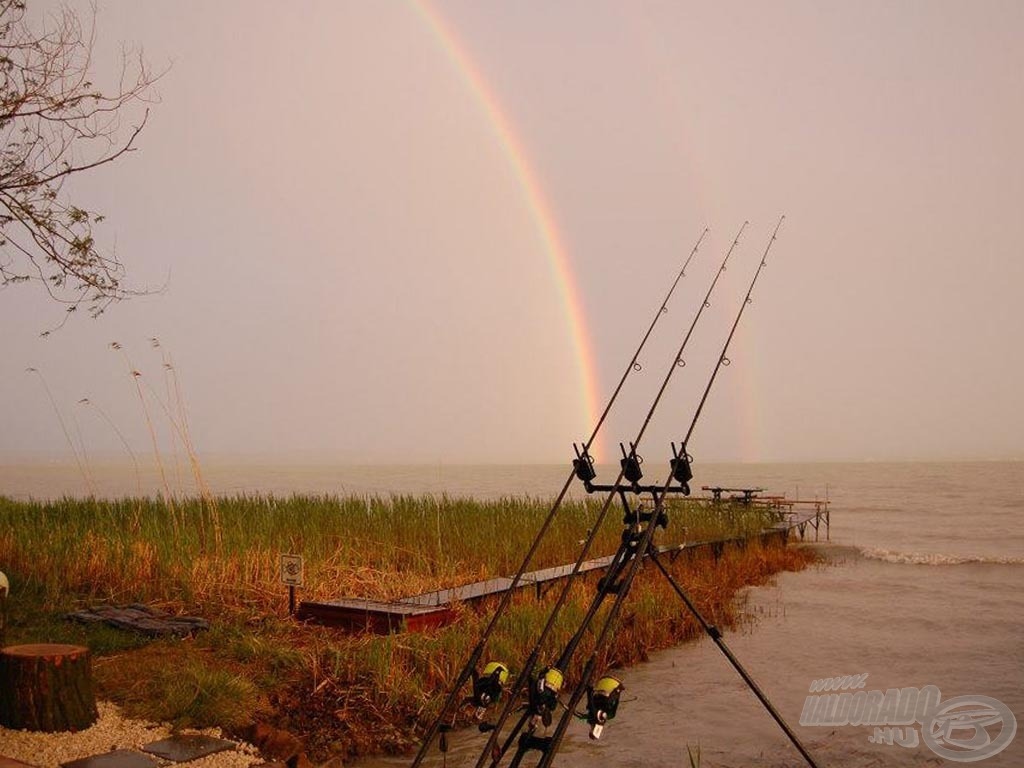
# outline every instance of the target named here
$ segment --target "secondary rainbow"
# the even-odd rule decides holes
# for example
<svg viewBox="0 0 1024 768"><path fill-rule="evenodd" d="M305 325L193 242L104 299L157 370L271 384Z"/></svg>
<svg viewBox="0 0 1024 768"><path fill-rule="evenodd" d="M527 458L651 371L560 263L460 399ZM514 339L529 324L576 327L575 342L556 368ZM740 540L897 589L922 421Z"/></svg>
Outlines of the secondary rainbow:
<svg viewBox="0 0 1024 768"><path fill-rule="evenodd" d="M412 4L441 43L441 47L462 77L479 103L494 131L519 182L528 208L536 224L555 282L562 297L568 329L575 352L582 393L582 428L589 435L599 416L599 383L590 337L586 327L585 314L568 255L557 230L552 212L521 142L516 135L498 100L465 50L439 13L424 0L413 0ZM602 455L600 435L594 446L595 455Z"/></svg>

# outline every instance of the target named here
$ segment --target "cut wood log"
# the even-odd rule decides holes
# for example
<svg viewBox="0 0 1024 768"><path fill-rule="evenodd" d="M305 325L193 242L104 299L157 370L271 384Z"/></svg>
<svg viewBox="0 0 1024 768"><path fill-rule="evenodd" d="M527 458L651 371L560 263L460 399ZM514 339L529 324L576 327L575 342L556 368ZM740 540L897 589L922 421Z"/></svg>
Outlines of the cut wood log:
<svg viewBox="0 0 1024 768"><path fill-rule="evenodd" d="M93 724L98 718L92 682L90 653L87 647L59 644L12 645L0 650L0 724L8 728L49 732L82 730Z"/></svg>

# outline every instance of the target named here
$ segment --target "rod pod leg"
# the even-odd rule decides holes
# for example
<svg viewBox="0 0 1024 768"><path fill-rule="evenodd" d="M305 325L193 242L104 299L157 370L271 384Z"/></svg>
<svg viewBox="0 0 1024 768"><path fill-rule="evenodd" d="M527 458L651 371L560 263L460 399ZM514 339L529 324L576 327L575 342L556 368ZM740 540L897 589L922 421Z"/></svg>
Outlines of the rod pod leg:
<svg viewBox="0 0 1024 768"><path fill-rule="evenodd" d="M649 554L650 558L655 564L707 634L715 643L771 716L781 728L794 746L812 768L820 768L795 733L733 653L722 638L719 630L705 620L678 583L661 562L656 551L652 550Z"/></svg>

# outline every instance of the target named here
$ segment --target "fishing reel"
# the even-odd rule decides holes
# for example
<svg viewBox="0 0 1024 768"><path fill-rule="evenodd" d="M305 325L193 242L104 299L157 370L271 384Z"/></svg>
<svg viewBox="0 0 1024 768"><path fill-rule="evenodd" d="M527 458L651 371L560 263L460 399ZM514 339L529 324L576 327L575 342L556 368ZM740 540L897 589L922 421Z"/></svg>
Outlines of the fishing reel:
<svg viewBox="0 0 1024 768"><path fill-rule="evenodd" d="M676 444L672 441L671 445L673 457L670 461L671 472L673 479L680 483L684 495L689 496L690 492L689 482L693 477L691 466L693 457L687 453L685 443L681 444L677 452Z"/></svg>
<svg viewBox="0 0 1024 768"><path fill-rule="evenodd" d="M640 466L643 462L643 458L636 453L636 444L630 443L631 451L627 454L624 445L620 442L620 447L623 457L620 462L624 478L630 483L635 485L639 483L643 476Z"/></svg>
<svg viewBox="0 0 1024 768"><path fill-rule="evenodd" d="M621 694L624 690L623 684L616 677L606 676L598 680L597 683L587 689L587 708L586 719L590 727L589 738L596 740L600 738L605 724L615 717L619 703Z"/></svg>
<svg viewBox="0 0 1024 768"><path fill-rule="evenodd" d="M553 711L558 707L558 695L561 690L564 680L563 672L554 667L546 667L538 672L537 676L529 690L529 706L534 715L534 725L538 716L546 727L551 724Z"/></svg>
<svg viewBox="0 0 1024 768"><path fill-rule="evenodd" d="M573 466L576 477L582 481L587 487L596 477L596 472L593 458L589 453L585 443L582 447L582 451L575 442L573 444L574 451L577 457L573 461Z"/></svg>
<svg viewBox="0 0 1024 768"><path fill-rule="evenodd" d="M484 666L482 672L473 671L473 693L466 703L473 705L475 709L475 716L477 720L482 720L485 714L486 709L499 700L509 676L509 669L505 664L498 662L490 662Z"/></svg>

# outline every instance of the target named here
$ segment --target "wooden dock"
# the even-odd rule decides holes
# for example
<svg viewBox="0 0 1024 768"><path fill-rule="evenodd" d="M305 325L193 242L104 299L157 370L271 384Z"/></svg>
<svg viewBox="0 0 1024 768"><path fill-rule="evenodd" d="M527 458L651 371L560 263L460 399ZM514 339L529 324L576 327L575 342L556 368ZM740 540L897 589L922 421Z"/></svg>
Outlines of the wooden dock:
<svg viewBox="0 0 1024 768"><path fill-rule="evenodd" d="M504 592L513 586L513 578L499 577L466 585L434 591L391 602L384 602L355 598L345 598L322 602L300 602L297 618L359 631L364 630L383 633L398 631L418 631L444 625L454 618L453 606L458 603L472 602ZM540 598L546 585L567 577L573 572L574 563L525 573L516 585L517 589L534 588ZM607 556L586 561L580 565L580 574L607 568L613 557Z"/></svg>
<svg viewBox="0 0 1024 768"><path fill-rule="evenodd" d="M574 563L527 572L514 586L511 578L501 577L426 593L390 602L353 598L343 598L321 602L303 601L298 606L297 619L356 631L367 631L382 634L405 631L421 631L445 625L455 619L455 604L475 602L504 592L513 587L520 589L533 588L539 599L549 585L569 577L574 569ZM658 552L674 560L684 552L711 551L717 560L727 546L743 546L752 539L767 541L777 538L786 541L794 529L803 540L808 528L813 528L817 540L821 525L825 524L827 536L830 522L828 501L805 502L774 497L754 498L754 503L766 505L778 514L778 520L773 525L749 537L733 537L691 542L669 547L659 547ZM583 561L579 573L588 573L606 569L614 559L610 555Z"/></svg>

